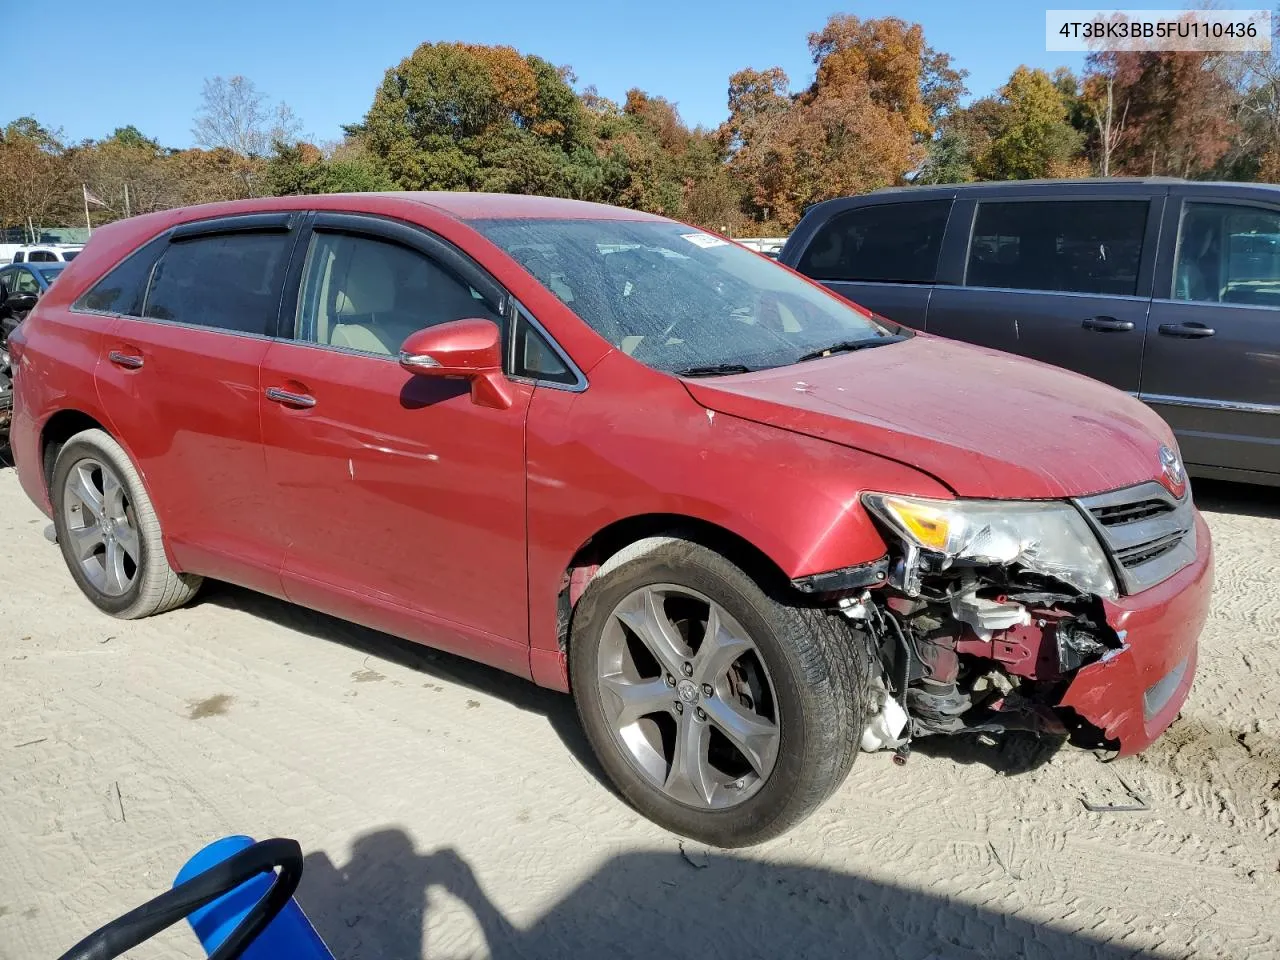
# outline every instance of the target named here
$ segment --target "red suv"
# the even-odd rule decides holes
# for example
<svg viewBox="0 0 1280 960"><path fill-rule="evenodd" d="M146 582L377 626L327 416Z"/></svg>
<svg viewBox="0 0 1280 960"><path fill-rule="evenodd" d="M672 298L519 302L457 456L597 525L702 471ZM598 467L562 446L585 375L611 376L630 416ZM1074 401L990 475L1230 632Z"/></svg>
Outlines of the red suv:
<svg viewBox="0 0 1280 960"><path fill-rule="evenodd" d="M94 605L118 617L142 617L188 602L204 577L218 578L482 661L572 695L601 764L631 804L669 829L727 847L758 842L793 826L842 783L858 749L899 749L926 735L1029 728L1123 755L1143 749L1173 721L1191 684L1213 578L1209 533L1193 505L1171 430L1139 401L1079 375L892 325L736 243L654 215L565 200L474 194L394 194L256 200L157 213L101 228L11 340L17 391L11 443L24 489L51 517L72 576Z"/></svg>

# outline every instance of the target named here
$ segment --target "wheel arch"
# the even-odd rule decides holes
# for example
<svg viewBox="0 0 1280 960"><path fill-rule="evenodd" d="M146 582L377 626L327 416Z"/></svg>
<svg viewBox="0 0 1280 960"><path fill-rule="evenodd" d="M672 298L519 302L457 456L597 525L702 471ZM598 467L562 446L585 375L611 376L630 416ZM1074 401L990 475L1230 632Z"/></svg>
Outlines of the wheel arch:
<svg viewBox="0 0 1280 960"><path fill-rule="evenodd" d="M99 429L118 442L106 425L91 415L81 410L73 408L60 409L49 417L41 429L39 442L41 473L45 493L52 503L52 482L54 467L58 454L67 441L76 434L89 429Z"/></svg>
<svg viewBox="0 0 1280 960"><path fill-rule="evenodd" d="M645 539L662 536L684 539L715 551L739 567L765 592L776 598L793 600L800 596L781 566L763 550L741 535L719 524L694 516L672 513L649 513L616 519L592 535L580 545L564 570L557 600L557 630L559 651L567 651L573 613L582 594L601 566L624 549Z"/></svg>

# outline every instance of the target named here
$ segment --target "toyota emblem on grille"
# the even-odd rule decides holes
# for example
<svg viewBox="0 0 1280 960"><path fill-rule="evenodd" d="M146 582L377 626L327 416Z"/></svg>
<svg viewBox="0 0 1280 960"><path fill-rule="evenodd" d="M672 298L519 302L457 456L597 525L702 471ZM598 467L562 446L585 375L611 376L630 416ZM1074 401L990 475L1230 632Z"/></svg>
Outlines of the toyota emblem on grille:
<svg viewBox="0 0 1280 960"><path fill-rule="evenodd" d="M1165 485L1175 496L1181 496L1185 485L1186 478L1184 468L1178 455L1167 446L1162 444L1159 449L1159 456L1163 474L1162 478Z"/></svg>

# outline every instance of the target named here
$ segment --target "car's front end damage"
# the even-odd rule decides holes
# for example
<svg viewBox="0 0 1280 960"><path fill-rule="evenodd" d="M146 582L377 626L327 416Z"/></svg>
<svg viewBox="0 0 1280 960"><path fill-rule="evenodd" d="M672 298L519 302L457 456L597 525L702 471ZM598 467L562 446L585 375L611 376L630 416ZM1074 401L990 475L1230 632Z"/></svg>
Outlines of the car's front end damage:
<svg viewBox="0 0 1280 960"><path fill-rule="evenodd" d="M1208 530L1193 506L1189 490L1153 481L1098 496L1048 501L937 500L871 493L862 498L891 548L883 561L824 583L811 579L798 587L839 597L835 604L882 668L874 678L873 711L863 738L863 749L907 749L913 739L939 734L1026 730L1062 737L1112 756L1142 751L1172 723L1189 691L1196 664L1196 643L1207 615L1212 579L1212 552Z"/></svg>

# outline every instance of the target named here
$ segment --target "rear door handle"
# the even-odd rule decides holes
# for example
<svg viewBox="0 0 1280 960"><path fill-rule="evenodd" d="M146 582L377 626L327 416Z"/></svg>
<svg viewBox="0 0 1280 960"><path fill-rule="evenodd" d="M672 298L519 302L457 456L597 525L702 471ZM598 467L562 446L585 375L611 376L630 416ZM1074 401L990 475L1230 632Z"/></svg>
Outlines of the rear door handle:
<svg viewBox="0 0 1280 960"><path fill-rule="evenodd" d="M1102 332L1128 332L1134 330L1135 325L1132 321L1124 320L1118 320L1112 317L1104 316L1097 316L1084 319L1081 326L1087 330Z"/></svg>
<svg viewBox="0 0 1280 960"><path fill-rule="evenodd" d="M1215 329L1202 324L1192 322L1181 324L1162 324L1158 327L1158 331L1161 335L1187 339L1196 339L1210 337L1215 335Z"/></svg>
<svg viewBox="0 0 1280 960"><path fill-rule="evenodd" d="M124 353L120 351L113 350L108 353L108 359L115 365L128 369L138 369L144 366L144 358L140 356Z"/></svg>
<svg viewBox="0 0 1280 960"><path fill-rule="evenodd" d="M277 387L270 387L265 389L265 395L268 399L286 406L298 408L307 408L314 407L316 403L315 397L306 394L293 392Z"/></svg>

